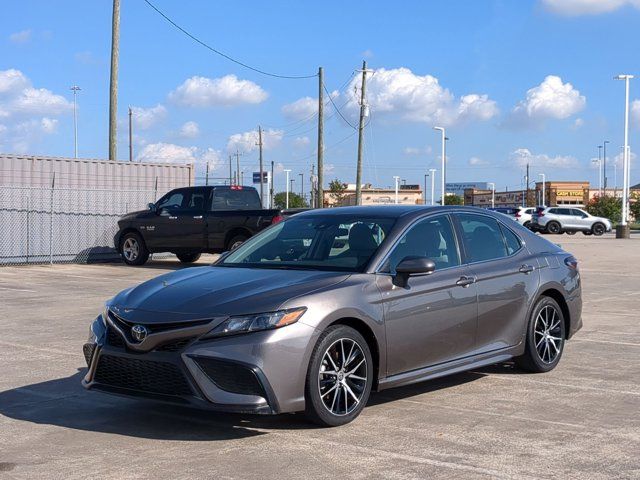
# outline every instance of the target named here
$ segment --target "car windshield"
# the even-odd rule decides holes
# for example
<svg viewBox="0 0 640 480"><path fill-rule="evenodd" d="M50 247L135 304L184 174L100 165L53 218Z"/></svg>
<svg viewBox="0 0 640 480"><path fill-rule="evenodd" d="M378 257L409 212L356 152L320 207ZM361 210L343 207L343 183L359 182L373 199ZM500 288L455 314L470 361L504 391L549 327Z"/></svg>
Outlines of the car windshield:
<svg viewBox="0 0 640 480"><path fill-rule="evenodd" d="M215 265L231 267L266 268L322 270L357 272L363 270L386 237L395 222L394 218L367 218L362 216L340 215L332 214L294 217L273 226L244 243Z"/></svg>

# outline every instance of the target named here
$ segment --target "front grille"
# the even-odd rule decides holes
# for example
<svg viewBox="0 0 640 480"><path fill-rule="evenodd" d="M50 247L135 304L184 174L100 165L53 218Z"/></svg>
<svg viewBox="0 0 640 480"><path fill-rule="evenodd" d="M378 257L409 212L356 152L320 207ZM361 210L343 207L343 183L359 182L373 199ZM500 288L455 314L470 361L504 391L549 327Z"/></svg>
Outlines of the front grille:
<svg viewBox="0 0 640 480"><path fill-rule="evenodd" d="M167 395L192 395L192 391L185 377L178 367L172 363L142 360L134 359L103 354L99 357L99 361L94 378L97 383L110 386L152 393Z"/></svg>
<svg viewBox="0 0 640 480"><path fill-rule="evenodd" d="M253 370L240 364L203 357L193 358L199 366L211 381L223 390L233 393L248 395L255 395L267 398L263 387Z"/></svg>
<svg viewBox="0 0 640 480"><path fill-rule="evenodd" d="M95 350L95 346L97 346L93 343L87 343L83 345L83 352L87 366L90 366L91 361Z"/></svg>
<svg viewBox="0 0 640 480"><path fill-rule="evenodd" d="M182 339L167 343L166 343L155 348L156 351L173 352L177 352L182 350L192 341L193 337L190 338Z"/></svg>
<svg viewBox="0 0 640 480"><path fill-rule="evenodd" d="M121 336L117 331L111 327L107 327L107 344L116 347L121 348L125 348L126 345L124 340Z"/></svg>

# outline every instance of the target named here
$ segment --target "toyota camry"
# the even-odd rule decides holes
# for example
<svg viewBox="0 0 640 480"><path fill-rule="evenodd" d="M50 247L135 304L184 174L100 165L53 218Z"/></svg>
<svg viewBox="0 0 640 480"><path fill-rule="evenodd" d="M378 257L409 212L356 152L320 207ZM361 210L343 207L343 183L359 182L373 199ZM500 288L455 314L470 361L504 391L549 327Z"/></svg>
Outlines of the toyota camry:
<svg viewBox="0 0 640 480"><path fill-rule="evenodd" d="M163 275L118 293L91 324L89 338L83 350L89 368L82 382L86 388L122 395L144 397L224 411L271 414L303 411L315 422L325 426L344 425L359 416L373 391L378 391L513 359L526 372L549 372L559 363L565 343L581 326L581 284L577 261L572 255L502 215L468 207L379 206L335 208L302 212L266 229L208 266L186 268Z"/></svg>

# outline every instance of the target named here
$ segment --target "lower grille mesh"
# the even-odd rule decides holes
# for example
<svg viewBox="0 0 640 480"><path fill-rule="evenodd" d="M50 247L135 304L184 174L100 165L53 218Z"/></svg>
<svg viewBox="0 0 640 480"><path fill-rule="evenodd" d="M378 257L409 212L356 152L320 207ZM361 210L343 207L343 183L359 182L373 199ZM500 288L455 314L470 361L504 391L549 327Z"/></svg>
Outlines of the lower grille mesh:
<svg viewBox="0 0 640 480"><path fill-rule="evenodd" d="M257 395L266 398L264 390L254 371L249 368L235 363L217 360L210 358L201 357L194 359L210 380L220 388L228 392L249 395Z"/></svg>
<svg viewBox="0 0 640 480"><path fill-rule="evenodd" d="M184 376L178 367L172 363L140 360L103 354L99 357L99 361L95 375L95 381L101 384L151 393L167 395L192 395L192 391Z"/></svg>

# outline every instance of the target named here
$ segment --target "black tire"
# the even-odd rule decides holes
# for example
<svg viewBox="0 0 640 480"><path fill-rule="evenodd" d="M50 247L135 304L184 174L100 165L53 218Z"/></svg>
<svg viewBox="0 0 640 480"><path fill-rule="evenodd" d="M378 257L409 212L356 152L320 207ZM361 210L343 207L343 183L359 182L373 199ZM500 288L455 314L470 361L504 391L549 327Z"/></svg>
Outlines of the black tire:
<svg viewBox="0 0 640 480"><path fill-rule="evenodd" d="M561 309L556 301L550 297L543 296L537 302L531 313L527 327L525 351L523 355L515 359L516 363L524 370L535 373L542 373L550 371L556 367L562 355L566 336L565 329L565 320Z"/></svg>
<svg viewBox="0 0 640 480"><path fill-rule="evenodd" d="M306 378L305 391L306 415L313 422L324 427L333 427L346 424L354 420L362 411L368 400L373 382L374 368L371 354L367 343L360 333L350 327L342 325L336 325L330 327L321 334L312 353ZM338 374L324 373L334 371ZM348 351L341 355L343 349Z"/></svg>
<svg viewBox="0 0 640 480"><path fill-rule="evenodd" d="M546 229L547 232L553 234L558 234L562 233L561 225L557 222L556 221L552 221L547 224Z"/></svg>
<svg viewBox="0 0 640 480"><path fill-rule="evenodd" d="M572 231L566 231L565 233L568 235L575 235L576 233L576 231L574 230Z"/></svg>
<svg viewBox="0 0 640 480"><path fill-rule="evenodd" d="M531 221L526 221L523 225L525 228L530 229Z"/></svg>
<svg viewBox="0 0 640 480"><path fill-rule="evenodd" d="M179 253L181 254L176 254L176 255L180 262L185 263L191 263L195 262L201 257L201 253Z"/></svg>
<svg viewBox="0 0 640 480"><path fill-rule="evenodd" d="M144 240L140 234L136 232L129 232L122 237L120 244L120 252L125 264L133 266L139 266L145 264L149 257L149 252L144 241Z"/></svg>
<svg viewBox="0 0 640 480"><path fill-rule="evenodd" d="M249 238L246 234L238 234L230 238L226 245L225 250L228 251L234 250L236 248L244 242Z"/></svg>
<svg viewBox="0 0 640 480"><path fill-rule="evenodd" d="M592 232L590 231L583 231L582 233L586 236L588 236L592 235Z"/></svg>
<svg viewBox="0 0 640 480"><path fill-rule="evenodd" d="M593 225L591 230L594 235L596 236L600 236L602 235L606 232L606 228L604 224L598 222Z"/></svg>

